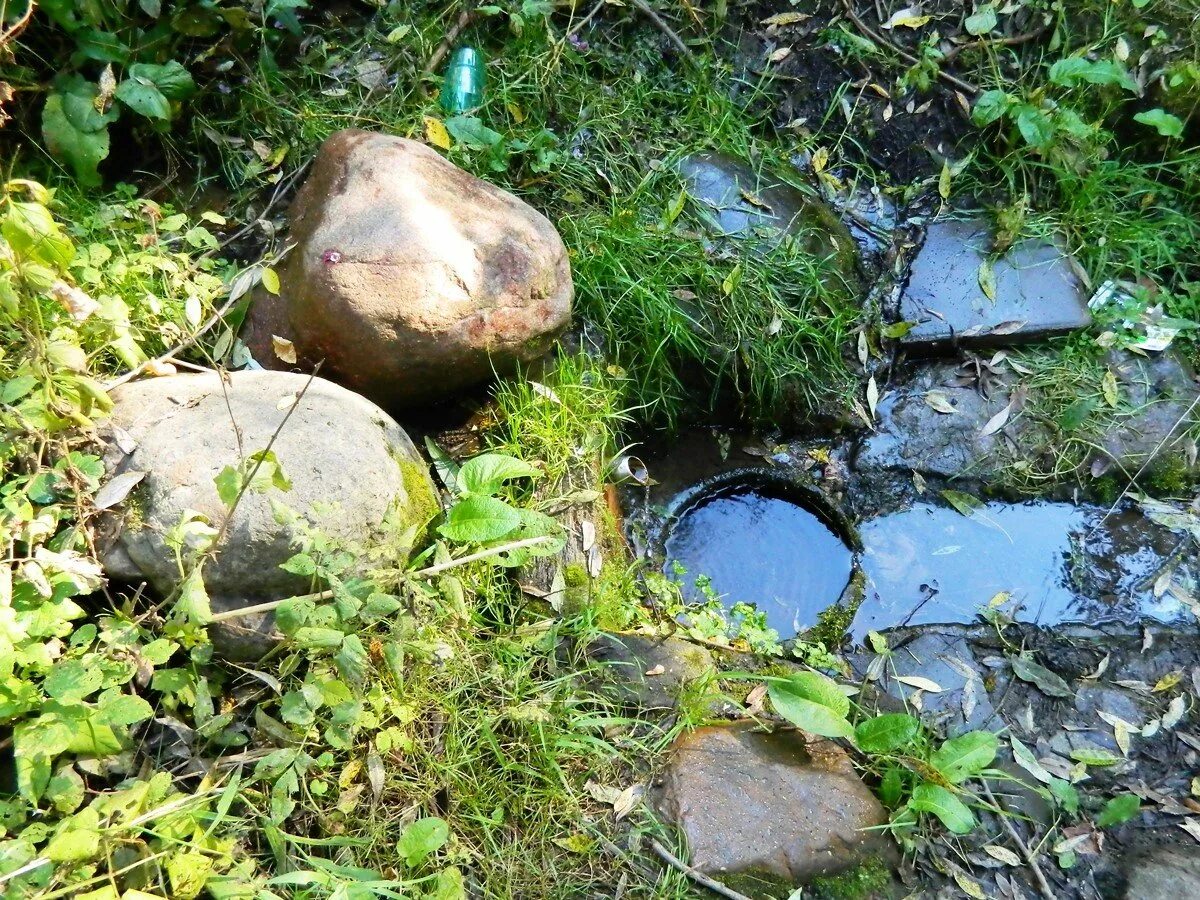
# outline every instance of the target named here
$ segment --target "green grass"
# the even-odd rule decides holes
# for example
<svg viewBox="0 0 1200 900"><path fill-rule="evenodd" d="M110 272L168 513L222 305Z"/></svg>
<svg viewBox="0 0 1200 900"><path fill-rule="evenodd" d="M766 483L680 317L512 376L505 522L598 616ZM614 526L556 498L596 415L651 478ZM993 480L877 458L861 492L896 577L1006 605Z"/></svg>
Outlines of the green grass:
<svg viewBox="0 0 1200 900"><path fill-rule="evenodd" d="M806 253L802 234L792 246L765 253L734 245L716 249L702 236L701 211L694 203L679 210L680 184L673 165L688 152L714 148L757 160L759 165L787 173L790 148L761 116L757 86L743 84L741 97L731 99L732 78L717 62L685 75L665 65L656 47L619 30L597 32L591 50L584 56L530 24L519 38L481 29L475 33L490 58L488 99L477 117L501 137L497 146L479 151L457 143L448 155L453 161L518 193L557 223L570 250L579 312L603 331L610 359L629 374L629 400L642 422L671 425L723 405L757 422L843 405L854 384L842 355L859 314L856 282L848 284L844 261ZM339 128L364 127L421 138L426 117L445 116L415 72L440 33L439 24L419 16L382 19L349 44L314 46L310 68L280 70L259 66L224 118L215 112L197 121L198 129L260 138L270 148L288 147L287 160L307 159L321 139ZM349 65L380 47L399 80L398 88L371 96L344 75L332 82L346 96L328 97L331 81L319 72ZM224 176L248 188L262 184L262 163L249 150L221 145L219 155ZM383 38L393 23L414 25L400 42L389 46Z"/></svg>

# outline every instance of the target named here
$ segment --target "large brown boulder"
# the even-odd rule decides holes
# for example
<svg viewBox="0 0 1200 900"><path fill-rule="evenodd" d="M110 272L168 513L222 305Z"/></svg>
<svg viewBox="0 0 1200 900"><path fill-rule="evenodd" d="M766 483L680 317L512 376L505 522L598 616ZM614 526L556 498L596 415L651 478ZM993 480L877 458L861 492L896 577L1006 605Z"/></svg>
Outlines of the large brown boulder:
<svg viewBox="0 0 1200 900"><path fill-rule="evenodd" d="M348 129L332 136L321 146L312 171L292 205L290 239L295 245L280 270L281 291L276 297L260 289L250 312L246 341L262 366L285 368L272 348L273 335L293 341L302 368L324 359L322 373L390 409L435 401L545 354L569 322L573 292L566 247L547 218L516 197L463 171L423 144L393 136Z"/></svg>
<svg viewBox="0 0 1200 900"><path fill-rule="evenodd" d="M890 847L877 829L888 819L882 806L856 774L847 754L832 741L795 731L764 733L741 724L702 727L677 739L655 799L659 810L686 838L691 867L755 897L772 888L802 884L818 876L834 874L889 853Z"/></svg>

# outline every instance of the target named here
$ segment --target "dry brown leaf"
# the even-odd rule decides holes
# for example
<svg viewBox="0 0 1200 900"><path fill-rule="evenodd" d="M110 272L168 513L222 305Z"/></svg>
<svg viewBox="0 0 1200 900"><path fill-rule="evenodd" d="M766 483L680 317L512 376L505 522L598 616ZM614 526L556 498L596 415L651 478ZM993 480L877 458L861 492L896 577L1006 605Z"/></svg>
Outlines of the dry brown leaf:
<svg viewBox="0 0 1200 900"><path fill-rule="evenodd" d="M272 335L272 347L273 351L278 358L289 365L296 364L297 360L297 354L293 342L277 335Z"/></svg>

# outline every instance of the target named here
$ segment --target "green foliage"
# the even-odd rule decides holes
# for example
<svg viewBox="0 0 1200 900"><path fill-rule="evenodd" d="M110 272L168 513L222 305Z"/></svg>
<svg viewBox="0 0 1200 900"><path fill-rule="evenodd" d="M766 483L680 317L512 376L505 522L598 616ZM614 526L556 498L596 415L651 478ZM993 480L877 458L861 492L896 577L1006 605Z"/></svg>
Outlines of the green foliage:
<svg viewBox="0 0 1200 900"><path fill-rule="evenodd" d="M1112 827L1130 820L1140 812L1141 808L1140 799L1134 794L1124 794L1109 799L1096 819L1096 827L1102 828Z"/></svg>
<svg viewBox="0 0 1200 900"><path fill-rule="evenodd" d="M48 150L68 166L82 187L96 187L102 182L98 167L110 154L110 126L127 113L143 121L151 131L166 131L185 103L197 92L197 85L184 62L195 40L209 41L225 34L230 42L246 46L258 39L264 45L276 22L298 33L297 10L307 8L307 0L273 0L269 2L220 4L211 0L187 0L164 7L160 0L148 0L135 4L40 0L39 13L26 37L32 45L53 47L53 53L38 61L56 76L42 108L41 131Z"/></svg>

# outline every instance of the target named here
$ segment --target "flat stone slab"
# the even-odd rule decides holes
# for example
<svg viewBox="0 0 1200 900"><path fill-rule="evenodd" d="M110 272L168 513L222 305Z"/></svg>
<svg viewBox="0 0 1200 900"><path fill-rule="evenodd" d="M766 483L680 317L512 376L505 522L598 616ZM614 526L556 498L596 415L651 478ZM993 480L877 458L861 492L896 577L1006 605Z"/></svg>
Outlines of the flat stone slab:
<svg viewBox="0 0 1200 900"><path fill-rule="evenodd" d="M718 237L755 238L772 247L788 239L797 240L804 249L816 255L836 256L847 275L852 276L857 254L856 245L848 229L824 202L762 169L727 154L705 152L685 157L678 165L679 176L692 199L698 203L711 229Z"/></svg>
<svg viewBox="0 0 1200 900"><path fill-rule="evenodd" d="M817 876L840 872L886 850L889 844L875 828L888 820L883 807L858 777L848 756L833 741L794 731L764 733L744 725L702 727L677 738L656 801L660 811L686 838L691 866L753 896L764 896L762 890L803 883Z"/></svg>
<svg viewBox="0 0 1200 900"><path fill-rule="evenodd" d="M1011 368L992 377L990 396L985 396L974 383L962 377L959 362L940 361L914 367L886 391L879 405L877 429L862 440L854 465L867 476L881 471L912 473L948 479L967 479L994 485L1004 480L1006 468L1050 452L1062 440L1050 424L1015 410L1003 427L986 434L986 426L1009 402L1021 379ZM1095 446L1092 475L1109 472L1133 474L1153 455L1152 473L1158 466L1177 465L1194 472L1198 469L1188 435L1200 418L1190 406L1200 389L1189 367L1170 351L1148 357L1114 350L1106 359L1116 384L1123 413L1111 427L1100 428L1089 425L1093 412L1085 411L1075 430L1076 437L1087 437ZM1097 410L1105 401L1096 399Z"/></svg>
<svg viewBox="0 0 1200 900"><path fill-rule="evenodd" d="M1086 293L1071 258L1056 241L1036 237L1018 242L1003 256L990 262L995 284L995 300L989 298L981 286L980 267L989 259L993 233L988 225L980 220L939 220L929 224L924 242L917 254L900 298L900 319L916 324L900 339L903 347L918 353L936 353L952 347L1004 346L1041 340L1089 326L1091 322Z"/></svg>
<svg viewBox="0 0 1200 900"><path fill-rule="evenodd" d="M627 705L644 711L669 710L675 706L683 692L715 672L715 662L708 648L674 637L655 637L633 634L601 634L587 649L587 657L608 667L612 682L604 687L611 688L617 699Z"/></svg>

